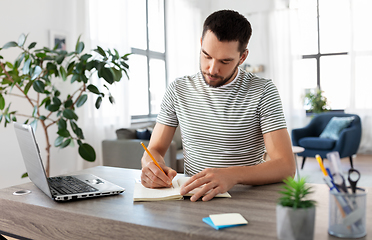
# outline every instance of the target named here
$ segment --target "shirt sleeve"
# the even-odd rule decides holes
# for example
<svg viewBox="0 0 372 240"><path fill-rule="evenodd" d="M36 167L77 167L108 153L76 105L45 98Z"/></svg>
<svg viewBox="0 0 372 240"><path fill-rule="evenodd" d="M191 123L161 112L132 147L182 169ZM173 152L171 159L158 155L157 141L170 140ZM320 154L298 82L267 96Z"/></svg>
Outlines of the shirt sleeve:
<svg viewBox="0 0 372 240"><path fill-rule="evenodd" d="M165 125L173 127L177 127L178 125L178 120L176 112L177 97L176 96L176 84L177 80L171 83L167 89L165 93L161 104L160 113L159 113L157 118L157 122Z"/></svg>
<svg viewBox="0 0 372 240"><path fill-rule="evenodd" d="M286 128L286 123L284 115L281 101L279 93L276 87L270 79L265 85L264 91L259 104L259 112L261 128L263 134L277 130L281 129Z"/></svg>

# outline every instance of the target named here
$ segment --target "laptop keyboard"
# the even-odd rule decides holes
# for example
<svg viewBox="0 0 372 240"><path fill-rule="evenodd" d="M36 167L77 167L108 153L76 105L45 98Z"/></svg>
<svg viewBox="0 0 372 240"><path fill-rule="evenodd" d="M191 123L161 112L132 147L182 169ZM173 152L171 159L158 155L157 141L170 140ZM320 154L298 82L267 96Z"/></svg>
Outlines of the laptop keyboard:
<svg viewBox="0 0 372 240"><path fill-rule="evenodd" d="M74 177L70 176L62 176L60 177L54 177L48 178L48 181L51 188L57 192L64 195L67 194L75 194L79 193L94 192L99 190L82 181Z"/></svg>

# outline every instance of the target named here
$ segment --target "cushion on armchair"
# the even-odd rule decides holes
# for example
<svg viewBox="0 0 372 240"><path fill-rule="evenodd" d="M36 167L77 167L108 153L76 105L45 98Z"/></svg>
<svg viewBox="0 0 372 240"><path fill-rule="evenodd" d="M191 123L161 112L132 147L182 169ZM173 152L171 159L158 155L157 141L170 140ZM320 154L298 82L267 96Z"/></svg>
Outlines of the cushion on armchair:
<svg viewBox="0 0 372 240"><path fill-rule="evenodd" d="M152 132L152 129L146 128L142 129L137 129L136 132L136 137L137 139L146 140L150 140Z"/></svg>
<svg viewBox="0 0 372 240"><path fill-rule="evenodd" d="M134 129L125 128L121 128L121 129L116 130L117 139L134 139L138 138L136 136L136 130Z"/></svg>
<svg viewBox="0 0 372 240"><path fill-rule="evenodd" d="M317 149L326 150L335 148L336 140L326 138L310 137L304 137L306 138L301 138L299 141L299 145L302 147L312 149Z"/></svg>
<svg viewBox="0 0 372 240"><path fill-rule="evenodd" d="M116 131L117 139L109 140L104 140L102 143L103 165L107 166L122 167L140 169L142 168L140 160L144 151L139 142L143 141L146 146L148 143L154 127L154 123L145 125L143 124L134 127L117 129ZM166 164L180 173L184 173L182 142L180 129L178 126L170 146L165 155L164 160Z"/></svg>
<svg viewBox="0 0 372 240"><path fill-rule="evenodd" d="M322 138L327 138L335 140L337 140L339 139L339 135L342 130L350 125L350 124L354 119L354 117L332 117L319 137Z"/></svg>
<svg viewBox="0 0 372 240"><path fill-rule="evenodd" d="M314 158L317 153L324 159L327 159L327 153L335 151L339 152L340 158L349 157L351 167L353 168L352 156L357 153L361 138L362 129L360 117L356 114L345 113L341 112L326 112L324 113L316 114L309 123L305 127L292 130L292 144L303 147L305 150L297 155L304 157L303 158L301 168L303 168L306 158L310 157Z"/></svg>
<svg viewBox="0 0 372 240"><path fill-rule="evenodd" d="M117 139L133 139L150 140L150 139L153 129L152 127L148 127L144 128L140 128L138 129L132 128L123 128L116 130Z"/></svg>

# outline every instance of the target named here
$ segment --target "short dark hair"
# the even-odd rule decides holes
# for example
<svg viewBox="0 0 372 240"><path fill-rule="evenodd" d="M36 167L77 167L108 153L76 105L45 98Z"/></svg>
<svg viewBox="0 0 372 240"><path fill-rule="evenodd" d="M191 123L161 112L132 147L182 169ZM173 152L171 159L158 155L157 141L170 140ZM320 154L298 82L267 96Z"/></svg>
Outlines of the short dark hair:
<svg viewBox="0 0 372 240"><path fill-rule="evenodd" d="M208 30L214 33L219 41L239 41L238 51L243 53L246 48L252 33L251 25L247 19L242 15L235 11L231 10L220 10L213 13L207 17L204 23L203 27L202 40Z"/></svg>

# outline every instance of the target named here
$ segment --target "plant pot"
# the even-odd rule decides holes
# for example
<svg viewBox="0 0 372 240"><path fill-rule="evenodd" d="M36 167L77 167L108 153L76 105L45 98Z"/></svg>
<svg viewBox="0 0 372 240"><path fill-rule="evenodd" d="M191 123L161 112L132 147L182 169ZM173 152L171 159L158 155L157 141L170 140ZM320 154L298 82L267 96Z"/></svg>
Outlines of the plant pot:
<svg viewBox="0 0 372 240"><path fill-rule="evenodd" d="M278 239L287 240L312 240L314 235L315 213L315 207L303 209L298 209L294 210L293 208L288 207L284 207L281 205L277 205L276 209L277 225L277 235Z"/></svg>

